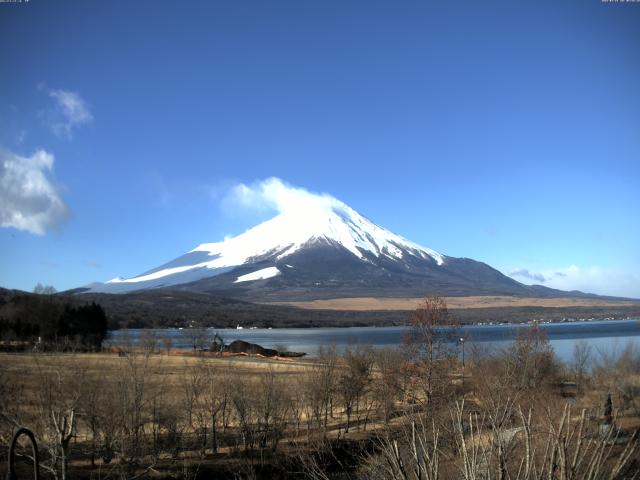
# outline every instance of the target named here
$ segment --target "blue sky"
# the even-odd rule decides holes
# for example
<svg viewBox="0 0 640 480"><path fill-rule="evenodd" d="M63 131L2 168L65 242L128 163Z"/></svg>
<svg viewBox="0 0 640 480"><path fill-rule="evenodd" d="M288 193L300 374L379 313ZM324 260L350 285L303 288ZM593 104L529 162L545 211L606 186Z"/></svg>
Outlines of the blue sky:
<svg viewBox="0 0 640 480"><path fill-rule="evenodd" d="M138 274L197 246L241 231L269 215L234 207L227 192L240 183L250 185L272 176L315 192L328 192L388 229L443 253L482 260L522 281L640 298L640 4L603 3L598 0L411 2L118 1L102 2L35 0L0 4L0 286L30 290L40 281L62 290L95 281Z"/></svg>

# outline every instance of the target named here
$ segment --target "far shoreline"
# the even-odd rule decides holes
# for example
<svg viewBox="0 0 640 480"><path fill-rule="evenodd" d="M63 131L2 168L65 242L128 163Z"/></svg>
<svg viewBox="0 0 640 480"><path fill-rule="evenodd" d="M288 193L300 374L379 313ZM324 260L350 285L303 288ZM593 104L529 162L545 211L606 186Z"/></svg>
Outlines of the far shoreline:
<svg viewBox="0 0 640 480"><path fill-rule="evenodd" d="M295 321L264 320L260 318L240 319L227 319L222 323L195 321L186 318L183 323L160 324L113 322L109 331L128 330L173 329L208 329L235 330L238 326L243 327L237 330L300 329L347 328L376 328L409 326L408 317L411 311L360 311L312 310L308 312L319 316L306 318L302 309L301 314ZM517 307L448 309L452 318L451 325L472 326L494 325L547 324L636 319L640 318L640 304L621 307L574 308L570 307Z"/></svg>
<svg viewBox="0 0 640 480"><path fill-rule="evenodd" d="M340 330L357 329L412 328L409 323L393 325L376 325L318 326L294 327L244 327L240 328L208 326L177 327L173 326L159 327L120 328L107 331L110 332L168 330L182 331L186 332L200 330L211 330L214 334L218 331L233 331L242 332L265 331L274 330L278 331L287 330L317 330L336 329ZM490 327L507 326L519 326L554 325L599 322L610 322L617 321L622 322L633 321L640 322L640 316L625 316L627 317L575 318L569 318L561 320L533 320L517 322L506 321L494 322L459 323L454 322L440 325L436 328Z"/></svg>

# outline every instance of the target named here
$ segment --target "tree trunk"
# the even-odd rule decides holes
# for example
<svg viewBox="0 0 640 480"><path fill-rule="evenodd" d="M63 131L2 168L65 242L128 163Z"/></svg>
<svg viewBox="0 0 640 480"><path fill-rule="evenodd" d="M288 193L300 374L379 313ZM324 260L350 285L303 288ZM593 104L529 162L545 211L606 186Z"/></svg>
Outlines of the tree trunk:
<svg viewBox="0 0 640 480"><path fill-rule="evenodd" d="M211 417L212 421L212 452L213 454L217 453L218 446L217 439L216 419L216 415L214 414L213 413Z"/></svg>
<svg viewBox="0 0 640 480"><path fill-rule="evenodd" d="M351 415L351 407L347 407L346 409L347 421L345 430L345 434L349 432L350 423Z"/></svg>
<svg viewBox="0 0 640 480"><path fill-rule="evenodd" d="M61 480L66 480L67 476L67 472L68 464L67 458L68 442L63 442L61 445Z"/></svg>

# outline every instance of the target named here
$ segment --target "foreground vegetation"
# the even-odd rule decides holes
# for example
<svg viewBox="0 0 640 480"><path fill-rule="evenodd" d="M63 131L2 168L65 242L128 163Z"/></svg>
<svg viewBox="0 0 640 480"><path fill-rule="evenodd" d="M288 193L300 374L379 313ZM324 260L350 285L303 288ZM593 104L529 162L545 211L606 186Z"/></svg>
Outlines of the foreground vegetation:
<svg viewBox="0 0 640 480"><path fill-rule="evenodd" d="M25 425L34 431L41 450L42 473L45 478L160 478L465 479L632 479L640 473L636 432L640 411L640 353L630 347L615 355L590 351L588 344L578 344L572 364L559 365L543 333L533 328L503 351L467 352L464 364L450 348L451 343L435 333L435 327L448 321L447 309L439 299L430 299L411 315L413 331L402 351L352 347L341 354L328 347L314 360L279 362L249 357L222 358L210 353L179 354L166 345L150 341L142 348L110 353L40 353L0 355L0 444L6 450L16 426ZM21 475L29 475L28 448L19 448Z"/></svg>

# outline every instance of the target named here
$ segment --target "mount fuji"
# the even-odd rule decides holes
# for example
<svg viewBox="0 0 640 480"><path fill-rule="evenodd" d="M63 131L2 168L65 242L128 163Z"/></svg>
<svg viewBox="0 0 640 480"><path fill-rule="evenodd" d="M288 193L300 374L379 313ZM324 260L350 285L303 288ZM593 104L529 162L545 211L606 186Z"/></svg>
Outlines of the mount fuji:
<svg viewBox="0 0 640 480"><path fill-rule="evenodd" d="M433 294L454 296L465 295L508 295L553 296L556 291L545 287L524 285L504 275L488 265L471 259L450 257L412 242L374 223L344 203L330 196L314 196L309 200L294 201L277 216L248 230L240 235L214 243L204 243L171 261L132 278L116 278L105 283L95 283L76 291L91 293L125 293L160 288L212 294L262 301L280 301L370 296L379 297L419 296Z"/></svg>

